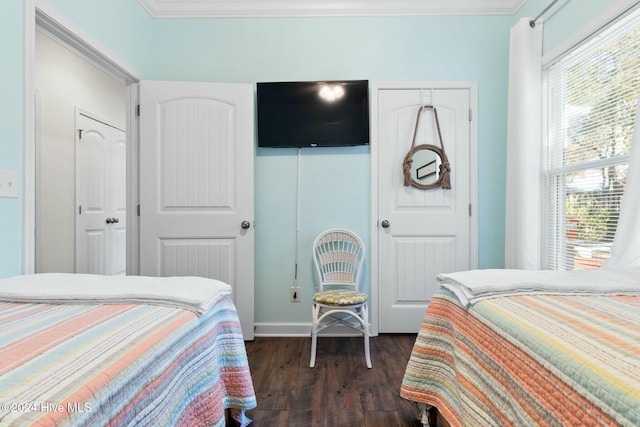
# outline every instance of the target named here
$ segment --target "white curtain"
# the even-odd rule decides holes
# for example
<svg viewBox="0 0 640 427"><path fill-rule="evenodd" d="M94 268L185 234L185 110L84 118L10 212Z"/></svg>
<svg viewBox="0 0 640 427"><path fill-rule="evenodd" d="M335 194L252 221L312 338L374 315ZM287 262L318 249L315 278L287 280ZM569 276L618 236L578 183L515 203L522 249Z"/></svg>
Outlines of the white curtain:
<svg viewBox="0 0 640 427"><path fill-rule="evenodd" d="M523 18L511 29L510 41L508 112L506 183L505 240L505 267L516 269L541 269L541 150L541 124L542 22L537 23L533 29L529 24L531 18Z"/></svg>
<svg viewBox="0 0 640 427"><path fill-rule="evenodd" d="M621 210L613 245L611 258L604 264L603 268L632 269L640 269L640 99L638 102L633 136L630 155L627 182L622 202Z"/></svg>

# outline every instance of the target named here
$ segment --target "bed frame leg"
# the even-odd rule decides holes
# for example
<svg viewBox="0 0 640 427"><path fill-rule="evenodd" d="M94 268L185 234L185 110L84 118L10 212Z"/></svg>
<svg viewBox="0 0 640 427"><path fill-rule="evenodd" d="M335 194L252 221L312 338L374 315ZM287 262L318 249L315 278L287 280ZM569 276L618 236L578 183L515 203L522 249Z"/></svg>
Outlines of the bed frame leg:
<svg viewBox="0 0 640 427"><path fill-rule="evenodd" d="M437 427L437 409L433 406L422 403L415 403L417 412L417 418L423 426Z"/></svg>
<svg viewBox="0 0 640 427"><path fill-rule="evenodd" d="M420 410L420 420L422 425L425 426L429 426L429 415L428 417L430 405L429 407L428 405L421 403L419 403L418 406Z"/></svg>

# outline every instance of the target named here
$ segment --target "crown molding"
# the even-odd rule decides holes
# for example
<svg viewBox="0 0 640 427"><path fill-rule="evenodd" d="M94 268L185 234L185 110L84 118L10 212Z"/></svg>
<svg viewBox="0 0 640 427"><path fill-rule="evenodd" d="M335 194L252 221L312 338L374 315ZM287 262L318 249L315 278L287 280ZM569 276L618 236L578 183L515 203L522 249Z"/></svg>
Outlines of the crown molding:
<svg viewBox="0 0 640 427"><path fill-rule="evenodd" d="M229 18L252 17L315 17L350 16L404 16L427 15L514 15L526 0L302 0L138 0L153 18Z"/></svg>

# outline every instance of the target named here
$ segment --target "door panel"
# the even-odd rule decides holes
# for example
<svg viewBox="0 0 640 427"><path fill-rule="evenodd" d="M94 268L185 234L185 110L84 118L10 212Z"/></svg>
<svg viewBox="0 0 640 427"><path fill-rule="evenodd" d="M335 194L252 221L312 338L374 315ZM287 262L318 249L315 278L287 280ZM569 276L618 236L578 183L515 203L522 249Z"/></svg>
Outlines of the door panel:
<svg viewBox="0 0 640 427"><path fill-rule="evenodd" d="M450 270L455 268L455 249L456 239L451 236L442 236L438 237L428 236L396 236L393 240L394 263L397 267L394 301L400 304L422 304L430 298L437 288L434 281L434 276L442 269Z"/></svg>
<svg viewBox="0 0 640 427"><path fill-rule="evenodd" d="M90 229L88 228L84 230L83 242L84 244L76 247L76 250L79 255L79 259L82 260L78 265L76 269L78 273L95 274L105 274L105 245L106 247L105 231L104 227L97 229Z"/></svg>
<svg viewBox="0 0 640 427"><path fill-rule="evenodd" d="M470 260L469 173L469 130L470 93L468 89L438 89L418 87L414 89L382 89L378 90L379 126L379 224L386 219L390 225L386 228L380 226L378 230L379 278L379 332L417 332L427 305L438 286L436 274L468 269ZM438 113L445 151L451 165L451 189L423 190L404 185L403 160L410 148L419 107L426 104L435 106ZM425 144L440 146L432 110L424 110L422 114L416 136L416 145Z"/></svg>
<svg viewBox="0 0 640 427"><path fill-rule="evenodd" d="M253 221L253 166L254 150L253 85L233 84L143 81L140 86L141 107L140 130L140 274L151 276L193 275L217 279L230 284L233 289L233 298L239 314L245 339L253 339L254 296L254 234L251 225ZM244 220L249 224L248 228L241 227Z"/></svg>
<svg viewBox="0 0 640 427"><path fill-rule="evenodd" d="M104 255L107 211L108 207L107 191L109 164L109 130L108 126L78 113L76 117L78 130L76 148L76 171L77 175L76 194L77 203L76 220L76 273L105 274Z"/></svg>
<svg viewBox="0 0 640 427"><path fill-rule="evenodd" d="M119 275L125 274L126 262L126 136L125 132L89 117L81 113L76 113L76 198L77 202L76 221L76 273ZM112 222L114 218L119 222Z"/></svg>
<svg viewBox="0 0 640 427"><path fill-rule="evenodd" d="M127 215L126 211L127 191L126 175L127 155L126 133L120 129L110 128L111 133L110 178L111 189L109 193L111 196L110 213L109 217L117 219L117 222L110 224L108 236L110 243L107 247L108 252L107 261L107 274L112 275L126 275L126 253Z"/></svg>
<svg viewBox="0 0 640 427"><path fill-rule="evenodd" d="M234 193L235 185L233 172L235 163L234 138L234 106L214 99L178 99L158 104L158 115L163 118L172 118L161 125L161 133L158 137L158 148L160 160L159 169L162 192L161 208L163 212L176 211L193 212L231 210L235 209Z"/></svg>
<svg viewBox="0 0 640 427"><path fill-rule="evenodd" d="M234 283L235 281L233 265L239 261L235 259L236 248L234 239L205 239L200 238L196 239L161 239L161 257L163 269L162 276L177 276L190 274L206 277L214 277L226 283Z"/></svg>

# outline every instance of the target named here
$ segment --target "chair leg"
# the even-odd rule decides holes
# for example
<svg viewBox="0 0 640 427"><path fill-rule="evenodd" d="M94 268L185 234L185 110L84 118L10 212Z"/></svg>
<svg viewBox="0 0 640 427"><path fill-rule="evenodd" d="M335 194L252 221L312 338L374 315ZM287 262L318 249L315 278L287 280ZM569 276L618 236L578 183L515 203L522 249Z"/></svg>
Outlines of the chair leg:
<svg viewBox="0 0 640 427"><path fill-rule="evenodd" d="M369 336L368 332L364 337L365 353L365 357L367 368L371 369L372 365L370 357L369 337Z"/></svg>
<svg viewBox="0 0 640 427"><path fill-rule="evenodd" d="M369 341L370 337L370 326L368 320L368 313L366 305L360 308L360 317L362 328L364 343L366 367L371 369L372 365L370 355L370 345ZM317 335L319 326L320 310L320 306L313 305L313 320L311 330L312 345L311 343L310 369L315 367L317 347Z"/></svg>
<svg viewBox="0 0 640 427"><path fill-rule="evenodd" d="M317 310L320 307L314 306L313 309L313 319L311 331L312 345L311 345L310 368L314 368L316 359L317 342L318 314Z"/></svg>
<svg viewBox="0 0 640 427"><path fill-rule="evenodd" d="M316 356L317 338L317 334L315 331L315 327L312 331L312 341L311 352L310 365L309 363L310 368L314 368L315 366Z"/></svg>
<svg viewBox="0 0 640 427"><path fill-rule="evenodd" d="M372 365L370 355L370 347L369 343L370 333L370 329L368 321L368 316L366 306L362 306L362 316L364 320L363 331L364 338L365 356L366 364L367 368L371 369Z"/></svg>

